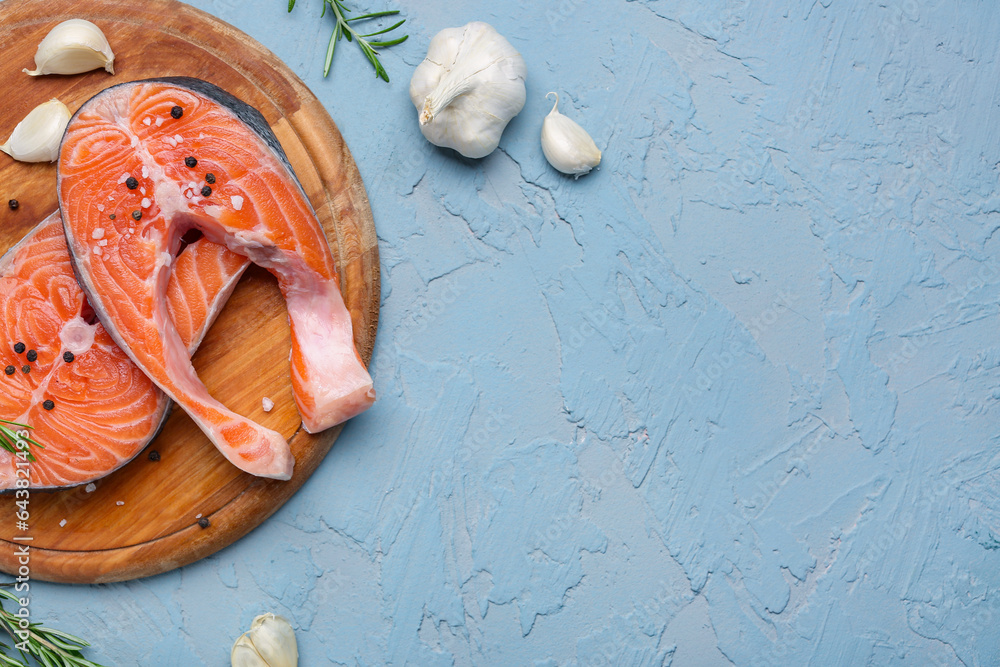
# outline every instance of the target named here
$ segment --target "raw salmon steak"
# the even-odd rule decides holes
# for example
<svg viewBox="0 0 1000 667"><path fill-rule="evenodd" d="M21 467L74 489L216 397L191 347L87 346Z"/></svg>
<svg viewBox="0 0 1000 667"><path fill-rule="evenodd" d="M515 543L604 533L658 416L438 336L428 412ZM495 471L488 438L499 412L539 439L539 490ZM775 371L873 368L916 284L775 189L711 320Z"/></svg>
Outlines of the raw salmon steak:
<svg viewBox="0 0 1000 667"><path fill-rule="evenodd" d="M80 283L110 334L144 372L190 415L222 453L239 468L259 476L289 479L294 463L287 442L278 434L230 410L210 395L196 373L167 311L165 291L180 237L192 228L275 274L286 303L292 336L291 365L292 390L306 431L318 433L369 408L375 397L371 379L355 347L350 315L343 300L334 260L325 235L275 135L258 111L210 83L186 77L130 82L106 89L84 104L72 118L63 139L59 163L58 194L69 246Z"/></svg>
<svg viewBox="0 0 1000 667"><path fill-rule="evenodd" d="M59 214L54 212L0 259L0 309L4 331L0 346L0 362L5 372L0 378L0 416L33 427L29 434L45 448L28 448L35 457L26 476L32 488L54 488L89 483L114 471L136 456L156 434L168 415L169 400L114 342L96 318L75 279ZM177 259L178 269L170 279L168 307L183 323L182 340L192 354L249 263L245 258L203 239L185 248ZM0 448L0 489L15 488L17 457Z"/></svg>

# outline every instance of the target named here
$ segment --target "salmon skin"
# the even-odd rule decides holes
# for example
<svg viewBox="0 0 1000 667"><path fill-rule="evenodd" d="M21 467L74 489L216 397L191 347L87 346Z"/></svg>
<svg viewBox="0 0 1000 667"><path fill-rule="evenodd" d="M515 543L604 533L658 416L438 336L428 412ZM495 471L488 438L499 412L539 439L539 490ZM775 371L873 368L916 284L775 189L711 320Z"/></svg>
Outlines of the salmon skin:
<svg viewBox="0 0 1000 667"><path fill-rule="evenodd" d="M160 387L185 410L225 456L239 468L259 476L289 480L295 463L287 443L279 434L229 410L210 395L196 373L166 309L165 292L179 238L192 228L272 272L285 298L291 329L291 376L293 393L306 431L319 432L366 410L375 399L372 381L354 345L351 318L343 300L334 260L324 233L275 135L259 112L211 83L189 78L166 78L131 82L108 88L84 104L71 119L62 142L57 185L67 240L80 283L110 334L138 365ZM108 242L95 246L95 234Z"/></svg>
<svg viewBox="0 0 1000 667"><path fill-rule="evenodd" d="M15 373L0 375L0 416L32 426L31 437L41 443L45 449L29 448L34 457L27 479L31 489L54 489L92 482L114 471L135 457L155 436L168 416L170 401L122 351L90 311L85 296L75 279L58 211L49 216L0 259L0 306L4 331L0 346L0 365L15 368ZM168 309L185 317L182 339L192 354L249 264L244 257L203 239L188 246L177 259L178 269L170 279ZM0 448L0 490L14 489L18 475L16 455ZM15 347L19 342L26 347L19 353ZM37 357L29 362L31 349Z"/></svg>

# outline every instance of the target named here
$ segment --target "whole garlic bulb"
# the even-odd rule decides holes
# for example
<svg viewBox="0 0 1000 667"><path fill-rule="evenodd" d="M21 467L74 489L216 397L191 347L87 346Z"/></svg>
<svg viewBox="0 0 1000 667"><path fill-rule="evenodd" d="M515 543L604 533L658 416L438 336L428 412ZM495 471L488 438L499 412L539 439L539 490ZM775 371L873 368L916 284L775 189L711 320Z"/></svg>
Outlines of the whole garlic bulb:
<svg viewBox="0 0 1000 667"><path fill-rule="evenodd" d="M0 145L0 149L15 159L24 162L52 162L58 158L60 143L71 116L68 108L59 100L53 99L34 108L14 129L6 143Z"/></svg>
<svg viewBox="0 0 1000 667"><path fill-rule="evenodd" d="M554 106L544 120L541 133L541 141L544 155L551 165L559 171L577 178L589 172L601 162L601 152L588 133L578 124L558 111L559 94L550 92L546 96L555 95L556 99Z"/></svg>
<svg viewBox="0 0 1000 667"><path fill-rule="evenodd" d="M104 34L96 24L83 19L70 19L57 24L40 42L35 57L35 71L30 71L24 68L24 72L32 76L51 74L78 74L102 67L114 75L114 55Z"/></svg>
<svg viewBox="0 0 1000 667"><path fill-rule="evenodd" d="M239 637L234 644L231 653L231 667L296 667L298 663L297 644L293 630L287 620L272 613L257 616L253 621L250 630Z"/></svg>
<svg viewBox="0 0 1000 667"><path fill-rule="evenodd" d="M433 144L454 149L466 157L475 158L485 157L495 149L507 124L524 106L526 99L525 79L526 67L523 59L510 43L491 26L482 22L473 22L461 27L441 30L431 41L426 58L416 69L410 82L410 97L418 112L421 132Z"/></svg>

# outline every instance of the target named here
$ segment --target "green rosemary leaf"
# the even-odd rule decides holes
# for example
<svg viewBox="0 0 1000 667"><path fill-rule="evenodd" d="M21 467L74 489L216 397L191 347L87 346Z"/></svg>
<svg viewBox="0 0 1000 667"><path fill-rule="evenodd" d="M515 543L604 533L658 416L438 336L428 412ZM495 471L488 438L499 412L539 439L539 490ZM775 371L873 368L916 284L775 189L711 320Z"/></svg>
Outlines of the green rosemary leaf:
<svg viewBox="0 0 1000 667"><path fill-rule="evenodd" d="M328 74L332 61L336 44L340 37L340 25L338 24L335 28L330 40L324 64L324 77Z"/></svg>
<svg viewBox="0 0 1000 667"><path fill-rule="evenodd" d="M362 35L362 37L370 37L390 32L401 26L405 21L404 19L391 26L378 31ZM378 43L374 42L368 42L374 46ZM403 38L405 41L406 37Z"/></svg>
<svg viewBox="0 0 1000 667"><path fill-rule="evenodd" d="M353 17L345 19L347 22L351 22L373 18L377 18L387 16L398 15L401 10L387 10L385 11L375 12Z"/></svg>
<svg viewBox="0 0 1000 667"><path fill-rule="evenodd" d="M15 634L20 629L19 618L2 607L2 599L18 602L18 597L0 586L0 630L10 636L16 644L26 646L27 652L18 650L21 660L11 657L11 648L0 641L0 667L14 666L27 667L30 658L44 667L103 667L83 657L82 650L90 644L71 634L31 622L27 629L29 634L27 641Z"/></svg>
<svg viewBox="0 0 1000 667"><path fill-rule="evenodd" d="M17 442L20 438L17 434L10 426L18 427L22 429L30 430L34 427L5 419L0 418L0 447L12 453L18 453L16 446ZM44 446L29 436L24 438L24 442L44 450ZM37 461L29 448L26 458L30 461Z"/></svg>
<svg viewBox="0 0 1000 667"><path fill-rule="evenodd" d="M408 39L408 35L400 38L388 41L372 41L368 43L374 47L386 47L395 45L403 42Z"/></svg>
<svg viewBox="0 0 1000 667"><path fill-rule="evenodd" d="M389 27L365 34L358 33L350 24L357 21L383 18L398 15L400 10L383 10L347 17L354 11L342 0L324 0L320 18L325 17L328 8L334 15L335 25L326 52L324 61L323 76L328 76L337 42L342 38L349 42L356 41L363 54L373 67L377 77L389 82L388 74L379 59L375 49L393 46L405 42L409 35L394 39L374 41L367 41L367 38L388 33L400 28L407 19L402 19ZM288 11L292 10L295 0L289 0Z"/></svg>

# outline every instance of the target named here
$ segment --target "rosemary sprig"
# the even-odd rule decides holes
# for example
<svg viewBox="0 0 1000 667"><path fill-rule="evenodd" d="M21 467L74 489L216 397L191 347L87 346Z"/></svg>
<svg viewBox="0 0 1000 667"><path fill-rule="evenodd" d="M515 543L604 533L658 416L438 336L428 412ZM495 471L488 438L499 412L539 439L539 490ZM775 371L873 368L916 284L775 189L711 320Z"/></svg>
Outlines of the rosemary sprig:
<svg viewBox="0 0 1000 667"><path fill-rule="evenodd" d="M386 34L402 26L406 19L400 20L389 27L362 35L352 27L350 23L399 15L399 10L392 10L373 12L356 16L346 17L352 11L344 5L344 0L324 0L321 17L325 16L328 6L332 9L336 22L327 50L323 73L324 77L328 76L337 42L344 37L348 42L356 41L362 52L375 69L376 76L388 82L389 76L380 61L377 49L397 45L407 40L408 35L393 39L368 40L368 38ZM288 11L292 11L296 0L289 0Z"/></svg>
<svg viewBox="0 0 1000 667"><path fill-rule="evenodd" d="M103 667L87 659L82 655L82 650L91 645L79 637L35 623L29 624L27 641L15 633L19 631L23 633L19 626L19 617L3 608L0 599L0 626L11 638L15 646L19 645L28 647L27 653L18 648L22 661L6 654L13 649L1 641L0 666L30 667L28 661L29 656L42 665L49 667ZM0 588L0 597L16 602L18 597L6 589Z"/></svg>
<svg viewBox="0 0 1000 667"><path fill-rule="evenodd" d="M14 430L10 428L11 426L29 430L34 427L0 418L0 447L12 453L17 453L16 443L20 439ZM31 445L44 449L44 445L27 436L24 440ZM27 453L27 459L33 462L37 460L29 450Z"/></svg>

